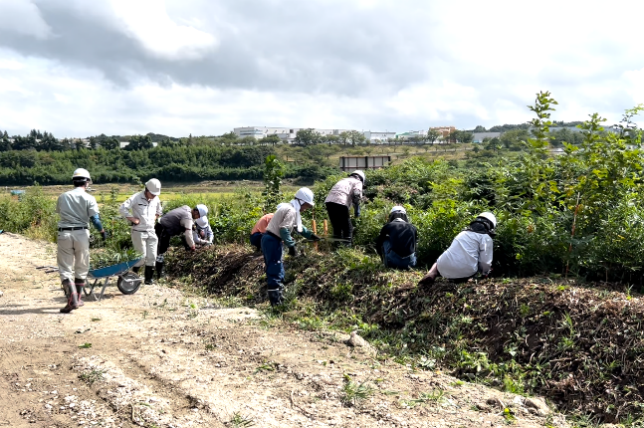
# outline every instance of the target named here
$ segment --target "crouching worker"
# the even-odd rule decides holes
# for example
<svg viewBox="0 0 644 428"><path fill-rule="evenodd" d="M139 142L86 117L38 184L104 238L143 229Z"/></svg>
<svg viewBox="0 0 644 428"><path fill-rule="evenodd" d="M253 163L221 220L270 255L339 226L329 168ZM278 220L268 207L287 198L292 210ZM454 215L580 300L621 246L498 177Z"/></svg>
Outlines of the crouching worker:
<svg viewBox="0 0 644 428"><path fill-rule="evenodd" d="M196 246L201 246L203 247L212 245L214 234L211 228L207 216L200 217L202 218L194 220L193 231L193 239Z"/></svg>
<svg viewBox="0 0 644 428"><path fill-rule="evenodd" d="M263 216L258 221L253 228L251 232L250 239L250 243L259 251L261 251L261 244L262 238L266 231L267 227L274 215L274 213L268 213ZM277 211L283 206L287 205L286 203L282 203L277 205Z"/></svg>
<svg viewBox="0 0 644 428"><path fill-rule="evenodd" d="M167 251L169 247L171 237L181 235L186 249L195 251L195 244L192 231L193 221L207 216L208 210L206 206L201 204L192 209L186 205L182 206L170 211L160 218L155 227L155 231L158 238L157 258L155 267L157 279L159 279L163 276L164 262L164 255Z"/></svg>
<svg viewBox="0 0 644 428"><path fill-rule="evenodd" d="M138 273L142 265L145 265L145 284L153 284L153 278L157 254L158 240L155 230L155 225L156 221L162 213L162 208L161 203L158 197L161 192L161 184L158 179L152 178L145 183L145 189L141 192L137 193L132 196L121 205L119 211L122 216L129 220L131 227L131 237L134 249L138 252L142 254L142 259L133 267L133 271Z"/></svg>
<svg viewBox="0 0 644 428"><path fill-rule="evenodd" d="M294 198L290 203L284 204L277 210L269 223L261 241L261 247L264 257L269 299L272 306L283 304L283 283L285 274L283 263L283 242L288 248L289 255L297 256L296 244L292 235L294 231L309 239L317 240L321 239L302 225L301 213L314 206L314 194L309 188L302 188L297 191Z"/></svg>
<svg viewBox="0 0 644 428"><path fill-rule="evenodd" d="M353 237L353 225L350 218L349 208L354 205L354 212L356 219L360 214L360 204L365 178L364 171L357 170L352 172L349 176L341 180L334 185L326 198L325 203L333 231L333 238L337 240L344 240L350 247Z"/></svg>
<svg viewBox="0 0 644 428"><path fill-rule="evenodd" d="M496 217L491 212L483 212L471 223L466 230L458 234L448 249L441 255L425 277L418 284L432 284L438 275L449 279L460 280L466 280L479 273L486 277L490 272L493 258L493 242L492 238L495 234L495 229L497 224Z"/></svg>
<svg viewBox="0 0 644 428"><path fill-rule="evenodd" d="M376 242L376 248L386 267L401 269L407 269L416 265L416 251L418 236L417 228L409 222L405 208L401 206L396 206L391 209L389 217L389 222L382 228L379 236Z"/></svg>
<svg viewBox="0 0 644 428"><path fill-rule="evenodd" d="M57 248L57 262L62 285L68 300L66 306L59 312L68 313L84 304L81 297L86 278L89 270L90 255L89 246L89 221L99 230L104 241L106 234L99 219L99 209L95 198L86 192L91 180L90 174L87 170L80 168L75 170L72 177L74 189L64 193L57 199L56 212L61 216L58 225Z"/></svg>

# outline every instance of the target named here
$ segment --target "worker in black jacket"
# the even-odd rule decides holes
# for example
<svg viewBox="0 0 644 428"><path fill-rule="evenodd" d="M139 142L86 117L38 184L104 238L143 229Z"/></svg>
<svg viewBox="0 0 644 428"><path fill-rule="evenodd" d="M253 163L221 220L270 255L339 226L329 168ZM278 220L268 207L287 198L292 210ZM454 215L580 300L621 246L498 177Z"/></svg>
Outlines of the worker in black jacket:
<svg viewBox="0 0 644 428"><path fill-rule="evenodd" d="M407 217L406 210L401 206L394 206L390 212L389 221L381 230L380 234L376 242L376 248L386 267L401 269L408 269L415 266L417 261L416 254L418 235L416 227L410 223Z"/></svg>

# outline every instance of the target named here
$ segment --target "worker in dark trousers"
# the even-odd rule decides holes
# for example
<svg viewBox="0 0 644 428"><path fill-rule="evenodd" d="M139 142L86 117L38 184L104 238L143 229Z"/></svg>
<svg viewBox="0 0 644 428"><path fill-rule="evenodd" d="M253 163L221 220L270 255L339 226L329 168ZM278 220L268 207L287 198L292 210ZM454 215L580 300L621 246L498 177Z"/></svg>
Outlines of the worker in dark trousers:
<svg viewBox="0 0 644 428"><path fill-rule="evenodd" d="M57 243L57 260L59 273L67 299L67 305L59 311L66 314L83 305L81 296L89 268L90 257L89 242L90 235L89 226L90 221L105 240L106 233L100 221L98 205L95 198L87 193L87 189L91 181L90 173L82 167L74 171L72 178L74 189L64 193L57 199L56 211L59 215Z"/></svg>
<svg viewBox="0 0 644 428"><path fill-rule="evenodd" d="M351 222L349 210L352 204L354 207L354 212L356 219L360 214L360 203L362 196L362 192L365 181L365 176L364 172L360 170L355 170L348 177L341 180L333 186L326 199L325 203L333 231L333 238L339 240L345 240L347 245L351 246L353 235L353 226Z"/></svg>
<svg viewBox="0 0 644 428"><path fill-rule="evenodd" d="M281 205L270 221L261 242L261 247L264 257L269 299L272 306L283 304L284 279L285 275L283 260L283 243L288 249L289 255L293 257L297 256L296 244L293 238L292 234L296 232L307 238L314 240L321 239L302 225L301 213L314 206L314 194L309 188L301 188L296 192L295 197L290 203Z"/></svg>
<svg viewBox="0 0 644 428"><path fill-rule="evenodd" d="M418 234L416 227L409 221L405 208L401 206L396 206L391 209L388 223L382 228L379 236L376 242L376 250L381 257L386 267L401 269L408 269L415 266L417 261L416 257L416 253Z"/></svg>
<svg viewBox="0 0 644 428"><path fill-rule="evenodd" d="M496 216L490 212L484 212L479 215L466 229L455 237L450 247L439 257L430 270L420 281L418 285L430 285L434 283L435 279L439 276L456 281L465 281L479 273L486 278L490 274L493 258L493 238L497 224Z"/></svg>
<svg viewBox="0 0 644 428"><path fill-rule="evenodd" d="M158 244L156 264L155 268L157 279L159 279L163 276L164 262L164 255L168 250L171 237L181 235L185 239L184 244L188 250L195 251L195 244L192 231L193 221L207 216L208 212L208 208L204 205L200 204L193 208L186 205L182 206L170 211L160 218L158 222L155 226L155 232L158 238Z"/></svg>

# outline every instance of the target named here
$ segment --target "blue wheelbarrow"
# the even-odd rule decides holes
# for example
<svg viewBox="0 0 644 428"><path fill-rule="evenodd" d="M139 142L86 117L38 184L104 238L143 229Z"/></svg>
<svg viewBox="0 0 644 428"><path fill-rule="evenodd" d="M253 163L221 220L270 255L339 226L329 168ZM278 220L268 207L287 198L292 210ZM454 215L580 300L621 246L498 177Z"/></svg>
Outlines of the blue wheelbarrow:
<svg viewBox="0 0 644 428"><path fill-rule="evenodd" d="M89 287L85 287L83 291L86 297L93 296L96 301L100 301L103 297L106 288L110 282L110 278L114 276L118 277L116 284L117 288L125 295L130 295L137 292L142 282L141 278L136 274L129 270L142 259L137 259L126 262L88 271L88 279L93 281ZM100 294L94 292L103 285Z"/></svg>

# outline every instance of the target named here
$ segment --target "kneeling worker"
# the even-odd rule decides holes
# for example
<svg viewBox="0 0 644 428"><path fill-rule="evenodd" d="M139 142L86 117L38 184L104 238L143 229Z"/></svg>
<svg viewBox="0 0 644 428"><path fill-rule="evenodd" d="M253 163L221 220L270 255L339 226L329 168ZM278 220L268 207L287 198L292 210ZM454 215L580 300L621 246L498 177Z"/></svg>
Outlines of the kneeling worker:
<svg viewBox="0 0 644 428"><path fill-rule="evenodd" d="M407 269L416 265L416 251L418 236L417 228L409 222L405 208L401 206L396 206L391 209L389 217L389 222L382 228L379 236L376 242L376 249L379 255L381 256L386 267L402 269Z"/></svg>
<svg viewBox="0 0 644 428"><path fill-rule="evenodd" d="M138 273L142 265L145 264L145 284L152 284L157 254L158 239L155 230L155 225L156 221L162 213L162 207L158 196L161 192L161 182L157 179L153 178L145 183L145 189L141 192L137 193L132 196L121 205L119 211L121 215L131 222L131 238L135 250L143 255L142 260L133 267L133 271Z"/></svg>
<svg viewBox="0 0 644 428"><path fill-rule="evenodd" d="M202 218L194 220L193 233L193 239L196 246L209 246L213 244L214 234L211 228L207 216L200 217Z"/></svg>
<svg viewBox="0 0 644 428"><path fill-rule="evenodd" d="M251 232L250 239L250 243L257 248L258 251L261 251L261 241L263 236L266 232L267 227L274 215L274 213L267 213L258 220ZM277 211L283 206L288 204L285 203L281 203L277 205Z"/></svg>
<svg viewBox="0 0 644 428"><path fill-rule="evenodd" d="M269 299L272 306L283 304L283 283L285 274L283 263L283 250L282 241L288 247L289 255L297 256L296 244L292 236L294 231L309 239L317 240L321 239L302 225L301 213L314 206L314 194L309 188L301 188L296 192L295 197L290 203L284 204L277 210L267 226L266 232L262 238L261 247L263 253L267 278Z"/></svg>
<svg viewBox="0 0 644 428"><path fill-rule="evenodd" d="M57 263L62 284L68 299L67 304L60 312L69 313L83 304L81 296L89 268L90 257L89 244L89 221L99 230L104 241L106 235L99 218L99 208L95 198L86 192L91 180L89 172L82 168L75 170L72 177L74 189L64 193L57 199L56 212L61 216L58 225L57 248Z"/></svg>
<svg viewBox="0 0 644 428"><path fill-rule="evenodd" d="M155 266L157 279L161 278L163 274L164 262L164 255L168 250L171 237L183 234L185 241L186 248L195 251L195 245L192 232L193 220L199 219L208 215L208 208L204 205L200 204L193 208L186 205L177 208L170 211L160 218L155 227L155 231L158 239L157 257Z"/></svg>
<svg viewBox="0 0 644 428"><path fill-rule="evenodd" d="M432 284L438 275L449 279L464 280L471 278L478 272L485 276L490 274L493 257L493 242L492 238L495 234L495 229L497 224L496 217L491 212L483 212L471 223L466 230L458 234L448 249L441 255L425 277L418 284Z"/></svg>

